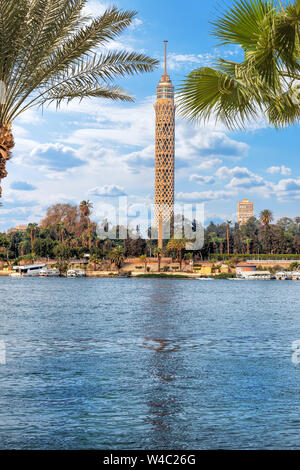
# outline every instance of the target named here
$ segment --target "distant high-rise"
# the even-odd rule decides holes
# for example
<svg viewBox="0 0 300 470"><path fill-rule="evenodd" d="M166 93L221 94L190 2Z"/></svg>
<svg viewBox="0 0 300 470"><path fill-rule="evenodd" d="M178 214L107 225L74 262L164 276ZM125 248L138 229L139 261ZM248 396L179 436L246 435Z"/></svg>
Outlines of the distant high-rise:
<svg viewBox="0 0 300 470"><path fill-rule="evenodd" d="M242 202L238 202L238 224L242 225L247 223L250 218L254 217L254 203L249 201L248 199L243 199Z"/></svg>
<svg viewBox="0 0 300 470"><path fill-rule="evenodd" d="M175 117L174 88L170 78L167 73L167 41L165 41L165 65L164 72L157 87L157 98L155 106L156 120L155 149L155 224L158 229L158 246L162 249L163 232L165 226L169 226L172 230L174 215L174 181L175 159Z"/></svg>

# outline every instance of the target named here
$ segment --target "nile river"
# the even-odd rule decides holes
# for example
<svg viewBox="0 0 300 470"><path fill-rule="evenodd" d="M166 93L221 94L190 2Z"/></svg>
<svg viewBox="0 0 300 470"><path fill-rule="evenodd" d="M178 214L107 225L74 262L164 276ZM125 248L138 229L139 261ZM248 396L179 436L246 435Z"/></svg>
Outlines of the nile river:
<svg viewBox="0 0 300 470"><path fill-rule="evenodd" d="M300 282L284 281L221 281L122 279L22 279L0 278L0 340L6 344L6 364L0 365L0 449L163 449L300 448L300 367L291 362L293 341L300 339Z"/></svg>

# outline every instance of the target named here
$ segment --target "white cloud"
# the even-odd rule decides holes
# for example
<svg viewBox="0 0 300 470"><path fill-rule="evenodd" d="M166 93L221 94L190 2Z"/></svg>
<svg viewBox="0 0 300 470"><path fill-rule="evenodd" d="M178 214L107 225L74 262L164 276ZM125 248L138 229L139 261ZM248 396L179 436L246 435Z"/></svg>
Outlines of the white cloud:
<svg viewBox="0 0 300 470"><path fill-rule="evenodd" d="M277 184L273 186L274 191L274 195L281 201L295 200L299 200L300 198L300 178L295 179L289 178L290 179L286 179L280 180Z"/></svg>
<svg viewBox="0 0 300 470"><path fill-rule="evenodd" d="M221 179L226 179L233 178L233 177L242 179L243 178L247 178L253 175L253 174L248 168L244 167L239 167L237 166L233 168L229 169L228 167L224 166L220 168L216 171L216 176Z"/></svg>
<svg viewBox="0 0 300 470"><path fill-rule="evenodd" d="M291 169L287 167L284 165L280 166L273 166L269 167L266 171L271 174L280 174L284 176L292 175L291 174Z"/></svg>
<svg viewBox="0 0 300 470"><path fill-rule="evenodd" d="M231 169L225 166L217 169L216 176L221 179L231 179L229 183L225 187L232 189L248 189L266 186L266 183L262 177L251 172L248 168L244 167L239 167L237 166Z"/></svg>
<svg viewBox="0 0 300 470"><path fill-rule="evenodd" d="M201 184L212 184L216 181L215 180L213 177L209 176L205 176L194 174L190 176L190 181L195 182Z"/></svg>
<svg viewBox="0 0 300 470"><path fill-rule="evenodd" d="M179 70L184 67L190 67L188 68L197 67L203 67L212 66L216 58L220 56L220 50L214 48L213 52L202 53L196 54L192 53L190 54L178 53L172 52L168 54L168 69L173 70ZM240 53L240 48L234 48L229 50L223 50L222 55L224 57L231 57Z"/></svg>
<svg viewBox="0 0 300 470"><path fill-rule="evenodd" d="M187 193L185 192L180 192L176 195L176 199L180 201L187 202L203 202L212 201L216 200L229 199L237 194L236 191L218 190L215 191L211 190L210 191L196 192Z"/></svg>
<svg viewBox="0 0 300 470"><path fill-rule="evenodd" d="M208 171L214 169L220 165L222 164L222 160L215 158L211 158L213 159L209 159L203 160L201 164L197 166L197 168L204 171Z"/></svg>
<svg viewBox="0 0 300 470"><path fill-rule="evenodd" d="M126 195L124 188L117 185L105 185L102 187L96 187L89 190L89 195L91 196L106 197L117 197Z"/></svg>

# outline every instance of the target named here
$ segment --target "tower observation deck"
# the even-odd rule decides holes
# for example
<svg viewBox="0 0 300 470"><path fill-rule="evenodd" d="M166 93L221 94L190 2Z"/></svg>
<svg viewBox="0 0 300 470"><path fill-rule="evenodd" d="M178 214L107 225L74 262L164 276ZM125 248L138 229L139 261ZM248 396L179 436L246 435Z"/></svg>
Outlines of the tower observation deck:
<svg viewBox="0 0 300 470"><path fill-rule="evenodd" d="M174 181L175 159L175 117L174 88L167 72L167 41L165 41L165 59L164 72L157 87L157 97L155 107L156 120L155 135L155 225L158 230L158 247L162 249L162 244L164 227L171 227L166 230L172 232L174 217Z"/></svg>

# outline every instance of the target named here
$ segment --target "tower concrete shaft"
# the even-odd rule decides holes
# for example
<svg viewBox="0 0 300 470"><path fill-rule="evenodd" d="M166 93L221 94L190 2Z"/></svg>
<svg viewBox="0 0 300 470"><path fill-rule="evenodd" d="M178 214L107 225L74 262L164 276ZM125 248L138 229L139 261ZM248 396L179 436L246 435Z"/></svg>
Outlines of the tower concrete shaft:
<svg viewBox="0 0 300 470"><path fill-rule="evenodd" d="M157 87L157 98L155 106L156 120L155 149L155 225L158 230L158 247L162 249L163 233L172 233L174 216L174 182L175 160L175 117L174 88L170 79L167 73L167 41L165 41L165 63L164 72Z"/></svg>

